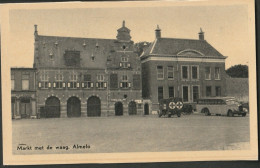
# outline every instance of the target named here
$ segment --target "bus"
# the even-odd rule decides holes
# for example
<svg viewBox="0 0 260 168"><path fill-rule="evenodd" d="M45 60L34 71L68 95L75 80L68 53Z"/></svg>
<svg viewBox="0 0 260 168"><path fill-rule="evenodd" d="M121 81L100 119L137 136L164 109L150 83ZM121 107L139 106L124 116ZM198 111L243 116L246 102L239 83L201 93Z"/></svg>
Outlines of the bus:
<svg viewBox="0 0 260 168"><path fill-rule="evenodd" d="M241 116L245 117L247 113L247 111L243 109L243 108L234 97L211 97L209 98L202 98L197 101L196 107L196 111L199 112L203 113L207 116L214 114L217 115L226 115L230 117L232 117L236 114L239 115L243 115Z"/></svg>

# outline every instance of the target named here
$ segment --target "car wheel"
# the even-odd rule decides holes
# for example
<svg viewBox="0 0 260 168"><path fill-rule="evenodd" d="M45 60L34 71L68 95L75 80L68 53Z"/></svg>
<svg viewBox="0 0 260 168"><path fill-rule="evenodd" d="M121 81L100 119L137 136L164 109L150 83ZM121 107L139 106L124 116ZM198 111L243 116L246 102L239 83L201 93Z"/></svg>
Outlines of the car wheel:
<svg viewBox="0 0 260 168"><path fill-rule="evenodd" d="M180 117L181 115L181 113L177 113L177 116Z"/></svg>
<svg viewBox="0 0 260 168"><path fill-rule="evenodd" d="M168 118L172 117L171 116L171 114L168 114Z"/></svg>
<svg viewBox="0 0 260 168"><path fill-rule="evenodd" d="M243 117L247 116L246 115L246 113L242 114Z"/></svg>
<svg viewBox="0 0 260 168"><path fill-rule="evenodd" d="M209 116L210 114L209 110L208 109L204 109L205 116Z"/></svg>
<svg viewBox="0 0 260 168"><path fill-rule="evenodd" d="M234 115L232 111L230 109L228 112L228 117L233 117Z"/></svg>

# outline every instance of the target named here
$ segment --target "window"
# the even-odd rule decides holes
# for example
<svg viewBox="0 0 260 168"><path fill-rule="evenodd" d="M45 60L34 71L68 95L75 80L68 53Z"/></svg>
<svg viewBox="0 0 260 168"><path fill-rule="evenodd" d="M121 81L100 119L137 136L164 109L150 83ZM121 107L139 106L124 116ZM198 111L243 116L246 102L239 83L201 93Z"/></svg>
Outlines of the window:
<svg viewBox="0 0 260 168"><path fill-rule="evenodd" d="M157 66L157 79L164 79L164 73L163 66Z"/></svg>
<svg viewBox="0 0 260 168"><path fill-rule="evenodd" d="M120 67L125 68L130 68L131 66L129 62L128 61L128 57L121 57Z"/></svg>
<svg viewBox="0 0 260 168"><path fill-rule="evenodd" d="M220 86L216 86L215 88L216 94L216 96L221 96L221 87Z"/></svg>
<svg viewBox="0 0 260 168"><path fill-rule="evenodd" d="M49 81L48 83L49 79L48 72L42 72L40 76L40 78L41 82L39 82L38 87L40 88L47 89L49 85Z"/></svg>
<svg viewBox="0 0 260 168"><path fill-rule="evenodd" d="M61 73L56 73L55 80L56 78L56 82L53 83L53 87L55 88L59 88L58 89L63 87L63 81L62 83L63 79L63 74Z"/></svg>
<svg viewBox="0 0 260 168"><path fill-rule="evenodd" d="M78 75L75 73L71 73L70 76L70 82L68 84L68 88L75 88L79 87L79 83L77 83Z"/></svg>
<svg viewBox="0 0 260 168"><path fill-rule="evenodd" d="M198 79L199 77L199 75L198 66L192 66L192 79Z"/></svg>
<svg viewBox="0 0 260 168"><path fill-rule="evenodd" d="M110 74L110 87L111 89L115 89L118 88L118 75L116 74Z"/></svg>
<svg viewBox="0 0 260 168"><path fill-rule="evenodd" d="M89 88L93 87L93 83L91 81L91 74L86 74L83 76L83 80L84 82L82 84L82 88Z"/></svg>
<svg viewBox="0 0 260 168"><path fill-rule="evenodd" d="M163 87L158 87L158 100L159 102L162 98L163 100Z"/></svg>
<svg viewBox="0 0 260 168"><path fill-rule="evenodd" d="M220 78L220 68L219 67L215 67L215 79L219 80Z"/></svg>
<svg viewBox="0 0 260 168"><path fill-rule="evenodd" d="M29 90L29 74L22 74L22 90Z"/></svg>
<svg viewBox="0 0 260 168"><path fill-rule="evenodd" d="M183 86L182 91L183 98L183 102L188 102L189 100L189 90L188 86Z"/></svg>
<svg viewBox="0 0 260 168"><path fill-rule="evenodd" d="M15 83L14 74L11 74L11 90L14 90L15 86Z"/></svg>
<svg viewBox="0 0 260 168"><path fill-rule="evenodd" d="M168 79L173 79L174 77L174 70L173 66L168 66L167 71L168 75Z"/></svg>
<svg viewBox="0 0 260 168"><path fill-rule="evenodd" d="M210 80L211 78L211 71L210 67L205 67L205 78L206 80Z"/></svg>
<svg viewBox="0 0 260 168"><path fill-rule="evenodd" d="M133 88L136 89L141 89L141 75L139 74L134 74L133 77Z"/></svg>
<svg viewBox="0 0 260 168"><path fill-rule="evenodd" d="M209 97L211 96L211 86L206 86L206 96Z"/></svg>
<svg viewBox="0 0 260 168"><path fill-rule="evenodd" d="M126 75L122 75L122 82L120 83L120 87L123 88L129 88L131 85L132 84L128 82L128 76Z"/></svg>
<svg viewBox="0 0 260 168"><path fill-rule="evenodd" d="M175 87L171 86L169 88L169 98L174 97L174 88Z"/></svg>
<svg viewBox="0 0 260 168"><path fill-rule="evenodd" d="M192 89L193 95L192 99L193 97L193 102L197 102L197 101L199 98L199 86L193 86Z"/></svg>
<svg viewBox="0 0 260 168"><path fill-rule="evenodd" d="M188 66L182 66L182 79L188 79Z"/></svg>
<svg viewBox="0 0 260 168"><path fill-rule="evenodd" d="M104 82L104 75L102 74L98 74L97 77L96 88L98 88L102 89L107 87L106 84L106 82Z"/></svg>

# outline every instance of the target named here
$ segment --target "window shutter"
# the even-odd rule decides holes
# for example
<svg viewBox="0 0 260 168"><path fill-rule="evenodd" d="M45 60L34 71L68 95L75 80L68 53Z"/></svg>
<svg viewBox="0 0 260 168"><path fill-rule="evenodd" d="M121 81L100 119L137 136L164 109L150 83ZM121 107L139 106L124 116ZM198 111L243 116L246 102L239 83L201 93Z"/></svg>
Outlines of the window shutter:
<svg viewBox="0 0 260 168"><path fill-rule="evenodd" d="M81 87L80 86L80 83L77 83L77 88Z"/></svg>
<svg viewBox="0 0 260 168"><path fill-rule="evenodd" d="M38 85L39 88L41 88L41 82L39 82Z"/></svg>
<svg viewBox="0 0 260 168"><path fill-rule="evenodd" d="M68 83L68 87L69 89L71 85L69 81Z"/></svg>
<svg viewBox="0 0 260 168"><path fill-rule="evenodd" d="M131 66L131 64L129 63L127 63L128 68L132 67Z"/></svg>
<svg viewBox="0 0 260 168"><path fill-rule="evenodd" d="M82 88L84 88L84 83L82 83Z"/></svg>
<svg viewBox="0 0 260 168"><path fill-rule="evenodd" d="M48 86L50 89L51 87L51 83L49 81Z"/></svg>
<svg viewBox="0 0 260 168"><path fill-rule="evenodd" d="M94 86L93 82L91 82L91 88L95 87Z"/></svg>
<svg viewBox="0 0 260 168"><path fill-rule="evenodd" d="M131 87L131 83L129 81L128 83L128 87Z"/></svg>
<svg viewBox="0 0 260 168"><path fill-rule="evenodd" d="M122 63L120 61L120 67L122 67Z"/></svg>
<svg viewBox="0 0 260 168"><path fill-rule="evenodd" d="M98 82L96 82L96 88L98 88Z"/></svg>
<svg viewBox="0 0 260 168"><path fill-rule="evenodd" d="M55 89L56 87L56 83L54 81L53 86Z"/></svg>
<svg viewBox="0 0 260 168"><path fill-rule="evenodd" d="M66 83L64 82L63 84L63 88L65 88L66 87Z"/></svg>
<svg viewBox="0 0 260 168"><path fill-rule="evenodd" d="M123 84L124 83L120 82L120 86L122 89L123 85Z"/></svg>
<svg viewBox="0 0 260 168"><path fill-rule="evenodd" d="M108 87L107 86L107 83L105 81L104 83L104 88Z"/></svg>

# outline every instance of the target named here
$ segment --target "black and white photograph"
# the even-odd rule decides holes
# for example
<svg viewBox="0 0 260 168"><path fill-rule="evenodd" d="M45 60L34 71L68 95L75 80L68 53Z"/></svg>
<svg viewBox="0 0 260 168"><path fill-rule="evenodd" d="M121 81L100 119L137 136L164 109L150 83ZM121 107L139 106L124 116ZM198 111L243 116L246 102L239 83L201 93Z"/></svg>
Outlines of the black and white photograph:
<svg viewBox="0 0 260 168"><path fill-rule="evenodd" d="M106 163L219 160L254 160L258 159L257 134L257 123L255 27L254 0L242 1L199 1L189 2L185 1L101 2L72 2L60 3L8 4L1 6L2 69L3 121L4 164L19 165L27 164Z"/></svg>

